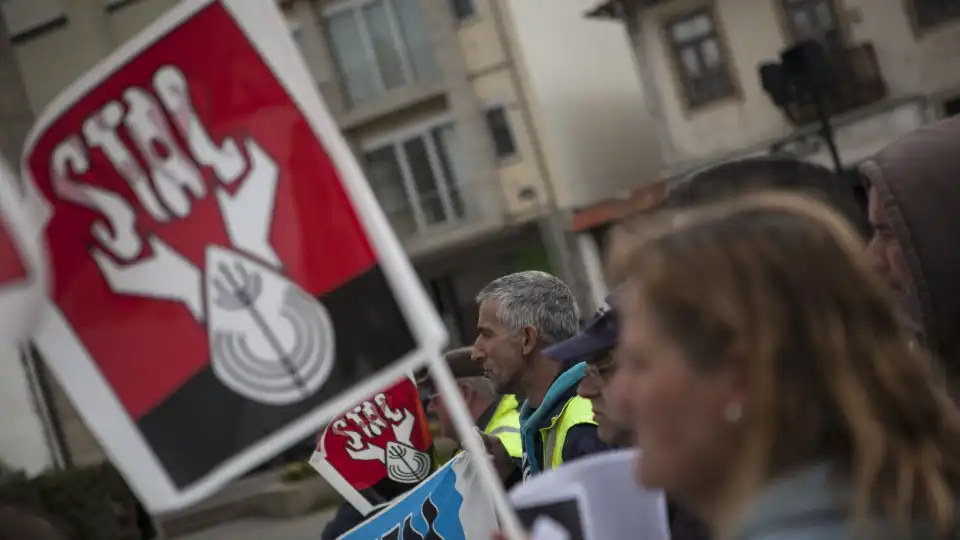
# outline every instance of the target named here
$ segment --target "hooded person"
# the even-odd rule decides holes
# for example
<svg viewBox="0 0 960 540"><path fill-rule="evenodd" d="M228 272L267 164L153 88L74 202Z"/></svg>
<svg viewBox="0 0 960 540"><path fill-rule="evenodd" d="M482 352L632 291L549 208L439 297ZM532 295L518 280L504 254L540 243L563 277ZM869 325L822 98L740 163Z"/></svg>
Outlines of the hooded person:
<svg viewBox="0 0 960 540"><path fill-rule="evenodd" d="M960 116L929 125L910 133L890 144L873 158L861 164L860 171L868 186L868 214L873 233L868 249L876 269L883 275L899 302L906 320L915 332L919 341L934 355L956 395L960 377L960 252L954 243L960 235Z"/></svg>

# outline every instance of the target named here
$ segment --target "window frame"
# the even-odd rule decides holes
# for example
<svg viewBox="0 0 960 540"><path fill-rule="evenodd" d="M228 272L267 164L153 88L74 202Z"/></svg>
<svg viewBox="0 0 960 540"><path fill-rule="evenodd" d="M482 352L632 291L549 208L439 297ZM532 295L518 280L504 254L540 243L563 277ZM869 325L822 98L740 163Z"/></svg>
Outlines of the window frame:
<svg viewBox="0 0 960 540"><path fill-rule="evenodd" d="M675 82L677 86L676 90L687 111L692 111L734 99L739 99L741 95L741 90L735 75L734 60L729 48L725 35L713 3L700 4L678 13L661 21L660 27L663 40L668 52ZM729 91L726 95L714 97L700 101L693 101L691 94L691 80L680 56L684 46L705 41L711 37L716 40L720 57L723 72L729 86ZM705 15L711 20L712 32L710 36L699 38L695 41L678 44L673 35L673 29L676 25L700 15Z"/></svg>
<svg viewBox="0 0 960 540"><path fill-rule="evenodd" d="M950 118L960 116L960 94L955 94L941 100L940 104L941 114L940 113L941 118ZM949 109L956 107L956 111L951 114Z"/></svg>
<svg viewBox="0 0 960 540"><path fill-rule="evenodd" d="M140 0L103 0L104 6L107 12L113 12L121 9Z"/></svg>
<svg viewBox="0 0 960 540"><path fill-rule="evenodd" d="M498 166L502 166L521 159L521 154L515 128L510 114L511 106L505 103L499 102L487 103L483 108L485 128L494 150L494 158ZM496 139L488 115L497 110L502 110L504 116L505 124L513 149L511 153L502 156L498 154L496 146Z"/></svg>
<svg viewBox="0 0 960 540"><path fill-rule="evenodd" d="M320 15L320 22L325 40L346 100L352 108L364 106L387 93L416 84L420 80L414 69L411 47L403 35L394 3L398 1L411 1L409 0L340 0L322 8ZM328 27L331 18L348 12L352 15L362 46L364 55L374 68L373 78L376 89L374 96L357 102L350 92L346 75L337 57L337 47ZM400 87L387 88L385 77L374 47L371 33L363 13L364 7L378 3L384 5L387 15L390 37L399 59L404 81Z"/></svg>
<svg viewBox="0 0 960 540"><path fill-rule="evenodd" d="M17 45L69 25L69 15L66 0L45 0L41 2L34 0L7 0L0 3L0 9L3 13L3 19L11 45ZM23 7L29 4L28 8Z"/></svg>
<svg viewBox="0 0 960 540"><path fill-rule="evenodd" d="M402 176L401 181L406 203L412 208L416 234L422 234L462 222L469 216L461 199L461 213L456 212L454 200L450 192L451 183L462 193L462 178L456 178L457 170L452 170L454 178L448 178L439 154L440 151L433 135L437 130L449 127L456 129L456 124L451 114L444 114L365 141L359 145L361 162L365 162L366 154L389 147L393 149ZM424 144L436 186L436 191L446 216L444 220L436 223L428 222L410 165L407 153L403 146L406 142L419 137ZM447 156L453 169L454 156Z"/></svg>
<svg viewBox="0 0 960 540"><path fill-rule="evenodd" d="M907 12L914 30L915 35L922 35L928 32L934 31L946 25L953 23L960 23L960 14L947 17L928 24L922 24L920 18L920 12L917 3L923 0L903 0L905 5L904 7Z"/></svg>
<svg viewBox="0 0 960 540"><path fill-rule="evenodd" d="M801 39L798 35L792 14L791 4L797 0L775 0L777 4L778 10L780 15L785 37L788 38L789 43L795 43ZM804 3L808 4L819 1L827 2L834 24L834 28L840 38L846 38L844 26L838 6L837 0L799 0Z"/></svg>
<svg viewBox="0 0 960 540"><path fill-rule="evenodd" d="M455 23L460 27L468 25L479 19L479 14L476 0L464 0L469 2L471 6L471 13L464 17L460 17L454 6L457 0L447 0L451 15Z"/></svg>

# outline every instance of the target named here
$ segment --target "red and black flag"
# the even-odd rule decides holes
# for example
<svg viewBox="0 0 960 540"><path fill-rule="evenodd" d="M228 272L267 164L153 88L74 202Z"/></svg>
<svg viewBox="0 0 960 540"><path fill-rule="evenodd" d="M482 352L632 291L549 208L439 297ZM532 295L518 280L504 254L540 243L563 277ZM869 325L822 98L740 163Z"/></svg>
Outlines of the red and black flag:
<svg viewBox="0 0 960 540"><path fill-rule="evenodd" d="M46 230L53 255L52 315L37 344L112 456L156 511L193 501L305 436L339 411L330 412L332 398L416 352L418 345L348 189L331 153L347 151L323 143L340 136L304 111L304 70L287 38L274 32L284 27L274 7L242 0L189 0L73 85L42 117L28 143L24 170L51 211Z"/></svg>
<svg viewBox="0 0 960 540"><path fill-rule="evenodd" d="M350 503L365 516L376 507L389 503L418 485L435 471L437 464L430 428L418 389L412 378L406 377L359 402L331 421L318 438L316 450L310 460L311 465Z"/></svg>

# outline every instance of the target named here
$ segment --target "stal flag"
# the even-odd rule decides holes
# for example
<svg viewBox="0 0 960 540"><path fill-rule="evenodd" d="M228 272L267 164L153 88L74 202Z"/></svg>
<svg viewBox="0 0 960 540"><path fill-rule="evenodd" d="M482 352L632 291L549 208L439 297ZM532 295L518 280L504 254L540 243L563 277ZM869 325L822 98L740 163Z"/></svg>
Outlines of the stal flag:
<svg viewBox="0 0 960 540"><path fill-rule="evenodd" d="M85 420L152 511L167 511L197 502L237 476L309 436L339 412L412 369L442 345L446 335L321 99L273 2L187 0L74 84L45 111L27 141L23 172L33 195L44 209L54 275L50 313L37 337L38 347Z"/></svg>
<svg viewBox="0 0 960 540"><path fill-rule="evenodd" d="M41 236L41 224L24 199L23 191L18 187L17 178L7 162L0 156L0 322L0 347L10 348L24 341L35 330L47 285L47 259Z"/></svg>
<svg viewBox="0 0 960 540"><path fill-rule="evenodd" d="M345 540L489 540L499 528L493 502L488 492L483 489L477 474L476 466L469 452L461 452L416 488L408 493L392 505L340 537Z"/></svg>
<svg viewBox="0 0 960 540"><path fill-rule="evenodd" d="M330 422L318 439L317 448L310 460L311 465L351 504L365 516L374 508L390 502L427 478L435 469L436 461L429 426L416 384L408 375L395 384L363 400Z"/></svg>

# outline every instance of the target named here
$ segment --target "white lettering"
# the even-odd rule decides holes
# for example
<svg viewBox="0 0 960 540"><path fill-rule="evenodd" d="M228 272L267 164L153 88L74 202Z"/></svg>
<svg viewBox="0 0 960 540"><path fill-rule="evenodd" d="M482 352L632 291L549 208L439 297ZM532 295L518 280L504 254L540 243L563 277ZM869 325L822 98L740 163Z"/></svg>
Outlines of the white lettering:
<svg viewBox="0 0 960 540"><path fill-rule="evenodd" d="M379 412L373 404L368 401L362 404L362 413L369 426L376 436L379 436L388 426L387 422L382 418Z"/></svg>
<svg viewBox="0 0 960 540"><path fill-rule="evenodd" d="M120 137L117 131L123 120L123 106L119 103L113 100L85 121L83 127L84 139L90 148L99 148L132 188L141 204L156 221L165 222L170 219L168 211L164 208L154 192L149 179Z"/></svg>
<svg viewBox="0 0 960 540"><path fill-rule="evenodd" d="M162 110L150 94L139 88L130 88L124 94L124 99L129 108L125 121L127 129L150 168L150 175L161 199L174 215L181 218L187 216L191 209L190 194L199 200L206 196L206 185L200 172L179 147L171 132Z"/></svg>
<svg viewBox="0 0 960 540"><path fill-rule="evenodd" d="M382 412L383 416L395 423L399 423L404 419L404 415L400 412L390 407L386 395L382 393L376 395L373 399Z"/></svg>
<svg viewBox="0 0 960 540"><path fill-rule="evenodd" d="M105 189L89 185L83 185L71 179L72 175L84 174L89 170L90 164L87 152L79 136L74 135L61 142L54 151L51 160L53 190L60 197L83 207L100 212L107 221L96 220L91 227L91 233L98 242L116 257L125 260L134 260L142 251L142 240L135 230L136 216L134 210L125 199L115 193Z"/></svg>
<svg viewBox="0 0 960 540"><path fill-rule="evenodd" d="M347 446L357 451L362 450L365 446L363 442L363 438L357 433L349 429L346 421L342 419L337 419L332 425L332 430L334 434L347 438Z"/></svg>
<svg viewBox="0 0 960 540"><path fill-rule="evenodd" d="M359 416L360 407L355 407L353 411L345 413L345 417L352 422L358 428L359 428L366 437L371 438L374 436L364 420Z"/></svg>
<svg viewBox="0 0 960 540"><path fill-rule="evenodd" d="M365 438L368 439L380 436L390 425L397 426L407 417L403 414L387 406L387 397L383 394L379 394L371 401L365 401L344 414L344 418L335 421L331 426L332 432L348 439L347 446L356 451L360 451L368 445L363 442Z"/></svg>
<svg viewBox="0 0 960 540"><path fill-rule="evenodd" d="M157 71L153 80L154 88L160 100L173 119L174 124L187 143L194 158L202 165L213 168L222 183L229 185L239 179L246 166L246 162L235 140L227 137L219 147L215 144L197 115L190 98L190 94L186 79L182 72L174 66L164 66Z"/></svg>

